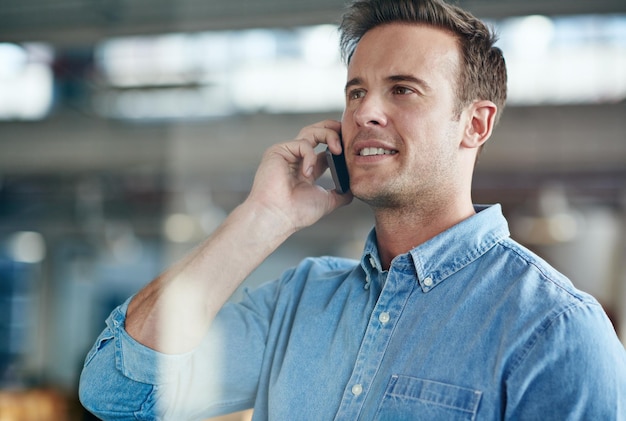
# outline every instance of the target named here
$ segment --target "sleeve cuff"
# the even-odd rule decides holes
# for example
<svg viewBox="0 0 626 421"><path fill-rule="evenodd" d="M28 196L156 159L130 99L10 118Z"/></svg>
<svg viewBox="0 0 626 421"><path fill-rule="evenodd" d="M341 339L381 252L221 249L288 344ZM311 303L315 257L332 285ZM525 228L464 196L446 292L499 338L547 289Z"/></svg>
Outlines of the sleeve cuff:
<svg viewBox="0 0 626 421"><path fill-rule="evenodd" d="M132 297L113 311L107 320L107 324L114 334L115 340L115 363L118 370L125 376L135 381L155 385L168 383L174 379L189 362L193 351L188 353L175 355L165 354L154 350L140 343L134 339L126 332L125 327L126 313Z"/></svg>

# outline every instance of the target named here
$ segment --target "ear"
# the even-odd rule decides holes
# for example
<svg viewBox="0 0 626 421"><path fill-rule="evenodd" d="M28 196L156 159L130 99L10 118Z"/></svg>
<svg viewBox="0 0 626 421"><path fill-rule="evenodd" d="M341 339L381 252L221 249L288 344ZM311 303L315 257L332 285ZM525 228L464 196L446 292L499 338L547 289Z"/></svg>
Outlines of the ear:
<svg viewBox="0 0 626 421"><path fill-rule="evenodd" d="M493 130L495 123L495 119L497 112L497 107L493 102L486 100L480 100L471 104L467 109L466 119L467 123L465 129L461 145L467 148L480 148L489 138Z"/></svg>

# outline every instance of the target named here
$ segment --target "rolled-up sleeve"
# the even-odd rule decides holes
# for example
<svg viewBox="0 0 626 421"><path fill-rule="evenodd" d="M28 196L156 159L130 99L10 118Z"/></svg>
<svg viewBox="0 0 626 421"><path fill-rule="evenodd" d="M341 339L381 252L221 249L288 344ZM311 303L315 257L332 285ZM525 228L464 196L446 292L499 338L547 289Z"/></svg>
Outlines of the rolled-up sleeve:
<svg viewBox="0 0 626 421"><path fill-rule="evenodd" d="M127 307L127 302L113 311L106 321L106 326L87 355L80 380L79 393L80 400L84 407L102 419L109 420L131 420L150 419L149 415L154 405L154 399L158 367L157 356L155 352L132 340L124 330L125 311ZM143 359L143 364L136 363Z"/></svg>
<svg viewBox="0 0 626 421"><path fill-rule="evenodd" d="M259 322L257 303L239 304L229 304L220 312L200 346L189 353L177 355L162 354L135 341L124 329L126 312L130 299L113 311L106 321L106 326L87 355L81 375L79 389L79 398L85 408L100 418L106 420L193 420L247 409L253 406L266 338L266 326Z"/></svg>

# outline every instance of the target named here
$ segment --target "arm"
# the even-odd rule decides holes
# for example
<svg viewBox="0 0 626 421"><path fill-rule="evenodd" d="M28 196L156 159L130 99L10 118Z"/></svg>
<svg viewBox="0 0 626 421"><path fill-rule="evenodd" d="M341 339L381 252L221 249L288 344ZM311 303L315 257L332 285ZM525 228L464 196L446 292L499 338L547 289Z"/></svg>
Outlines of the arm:
<svg viewBox="0 0 626 421"><path fill-rule="evenodd" d="M316 186L315 181L327 168L323 153L318 154L313 150L319 143L327 143L333 152L339 153L341 149L339 138L340 123L328 120L303 129L296 140L274 146L266 152L258 169L252 189L247 199L231 213L213 235L181 261L167 270L139 292L129 305L126 321L126 331L137 341L155 350L165 353L182 353L197 347L215 315L245 278L268 256L293 233L314 223L337 208L350 202L351 194L341 195Z"/></svg>

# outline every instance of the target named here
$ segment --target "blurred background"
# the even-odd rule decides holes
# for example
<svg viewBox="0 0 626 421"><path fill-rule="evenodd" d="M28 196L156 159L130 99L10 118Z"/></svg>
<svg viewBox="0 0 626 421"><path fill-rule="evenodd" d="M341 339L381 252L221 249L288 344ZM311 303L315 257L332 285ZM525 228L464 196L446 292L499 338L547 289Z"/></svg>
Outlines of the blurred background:
<svg viewBox="0 0 626 421"><path fill-rule="evenodd" d="M341 119L345 70L339 58L336 28L344 0L56 0L0 0L0 421L89 419L82 411L75 396L82 361L110 311L210 233L231 210L246 197L262 152L271 144L293 138L303 126L328 118ZM626 4L623 0L462 0L458 3L496 27L509 69L509 102L501 121L480 159L474 182L475 203L501 203L511 225L513 237L540 254L603 304L623 342L626 338ZM373 220L366 207L356 202L294 236L248 279L251 285L274 278L306 255L332 254L358 257ZM326 176L320 183L331 186Z"/></svg>

